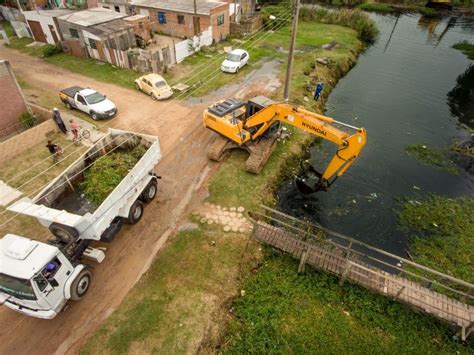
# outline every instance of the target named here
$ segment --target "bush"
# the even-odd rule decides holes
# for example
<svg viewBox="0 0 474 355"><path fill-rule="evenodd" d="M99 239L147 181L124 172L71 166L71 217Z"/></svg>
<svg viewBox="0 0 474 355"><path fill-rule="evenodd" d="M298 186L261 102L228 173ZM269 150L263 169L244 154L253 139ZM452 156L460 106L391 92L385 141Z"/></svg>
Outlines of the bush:
<svg viewBox="0 0 474 355"><path fill-rule="evenodd" d="M58 44L54 45L48 44L43 47L43 57L50 57L60 53L62 53L62 47Z"/></svg>
<svg viewBox="0 0 474 355"><path fill-rule="evenodd" d="M344 26L354 29L358 34L360 40L367 43L373 43L378 35L379 32L374 21L365 13L357 9L330 10L323 8L317 8L313 9L307 8L301 8L300 13L300 19L307 21L315 21L328 24L332 24Z"/></svg>
<svg viewBox="0 0 474 355"><path fill-rule="evenodd" d="M25 129L28 129L36 125L37 123L37 119L33 116L32 116L27 112L25 112L20 115L19 120L21 127Z"/></svg>

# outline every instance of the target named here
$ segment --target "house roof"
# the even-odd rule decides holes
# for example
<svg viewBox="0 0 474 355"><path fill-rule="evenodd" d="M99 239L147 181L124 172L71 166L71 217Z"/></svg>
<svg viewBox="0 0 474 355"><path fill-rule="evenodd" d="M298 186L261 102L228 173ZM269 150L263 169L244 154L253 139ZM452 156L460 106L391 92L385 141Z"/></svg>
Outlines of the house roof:
<svg viewBox="0 0 474 355"><path fill-rule="evenodd" d="M50 17L59 17L64 15L73 13L73 11L68 9L55 9L53 10L48 10L28 11L24 11L23 13L24 15L33 14L37 14L41 16Z"/></svg>
<svg viewBox="0 0 474 355"><path fill-rule="evenodd" d="M122 19L117 19L119 20L115 20L105 23L104 23L89 27L87 31L99 37L119 32L133 27Z"/></svg>
<svg viewBox="0 0 474 355"><path fill-rule="evenodd" d="M132 0L131 5L139 7L145 7L184 13L194 13L194 5L192 1L182 2L184 1L160 0ZM197 14L204 15L210 15L211 9L220 7L224 5L228 5L228 3L214 1L216 2L197 2Z"/></svg>
<svg viewBox="0 0 474 355"><path fill-rule="evenodd" d="M105 23L111 21L123 18L129 16L126 14L120 13L110 10L102 8L92 8L59 17L59 19L82 26L86 27Z"/></svg>

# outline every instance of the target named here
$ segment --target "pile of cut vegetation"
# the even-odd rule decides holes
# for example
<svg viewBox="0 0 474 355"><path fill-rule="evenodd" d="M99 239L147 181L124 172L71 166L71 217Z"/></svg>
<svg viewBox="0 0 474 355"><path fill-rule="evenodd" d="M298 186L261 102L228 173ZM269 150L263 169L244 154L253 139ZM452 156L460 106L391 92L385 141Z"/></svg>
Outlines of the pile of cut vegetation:
<svg viewBox="0 0 474 355"><path fill-rule="evenodd" d="M91 167L84 172L84 180L80 185L85 194L88 200L97 206L99 206L122 180L146 152L146 148L142 145L140 145L129 151L119 150L103 156L97 159Z"/></svg>

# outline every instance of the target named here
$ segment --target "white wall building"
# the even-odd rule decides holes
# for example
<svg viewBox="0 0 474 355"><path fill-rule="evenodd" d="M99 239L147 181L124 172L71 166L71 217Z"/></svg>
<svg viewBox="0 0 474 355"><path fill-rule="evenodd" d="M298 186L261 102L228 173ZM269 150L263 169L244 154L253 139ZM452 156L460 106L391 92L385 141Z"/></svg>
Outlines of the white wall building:
<svg viewBox="0 0 474 355"><path fill-rule="evenodd" d="M52 44L56 44L61 40L59 28L56 18L60 16L68 14L74 12L66 9L59 9L53 10L27 11L23 12L28 25L34 38L38 42L42 42Z"/></svg>

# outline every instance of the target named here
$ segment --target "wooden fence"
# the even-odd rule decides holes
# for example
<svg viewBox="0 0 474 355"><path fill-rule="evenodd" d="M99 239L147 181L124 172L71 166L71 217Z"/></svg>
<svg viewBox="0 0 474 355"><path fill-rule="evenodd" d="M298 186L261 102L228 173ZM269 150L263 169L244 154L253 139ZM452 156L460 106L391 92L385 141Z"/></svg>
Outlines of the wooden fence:
<svg viewBox="0 0 474 355"><path fill-rule="evenodd" d="M264 213L256 212L250 214L254 225L253 236L256 240L287 253L300 260L299 271L303 271L306 263L323 270L340 276L340 284L347 280L409 305L428 314L460 327L461 339L465 341L474 328L474 285L429 268L340 234L295 218L267 207L263 206Z"/></svg>

